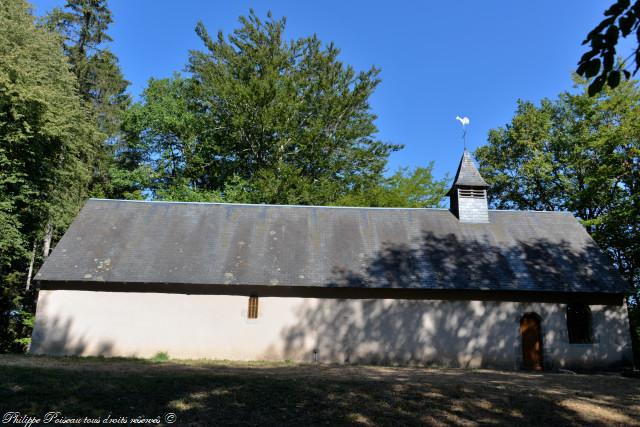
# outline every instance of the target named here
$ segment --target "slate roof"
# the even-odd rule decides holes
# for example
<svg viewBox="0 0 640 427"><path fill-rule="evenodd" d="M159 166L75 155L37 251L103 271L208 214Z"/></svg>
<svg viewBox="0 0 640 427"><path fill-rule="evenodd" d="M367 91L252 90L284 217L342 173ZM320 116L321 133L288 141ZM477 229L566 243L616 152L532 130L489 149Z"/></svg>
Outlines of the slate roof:
<svg viewBox="0 0 640 427"><path fill-rule="evenodd" d="M150 284L249 285L321 287L347 287L541 291L623 293L628 289L582 226L569 212L489 211L490 224L462 224L450 211L442 209L409 209L359 208L124 201L91 199L86 204L38 273L36 279L42 282L104 282Z"/></svg>
<svg viewBox="0 0 640 427"><path fill-rule="evenodd" d="M472 187L489 188L489 186L480 174L475 165L469 152L465 149L459 164L450 192L454 187Z"/></svg>

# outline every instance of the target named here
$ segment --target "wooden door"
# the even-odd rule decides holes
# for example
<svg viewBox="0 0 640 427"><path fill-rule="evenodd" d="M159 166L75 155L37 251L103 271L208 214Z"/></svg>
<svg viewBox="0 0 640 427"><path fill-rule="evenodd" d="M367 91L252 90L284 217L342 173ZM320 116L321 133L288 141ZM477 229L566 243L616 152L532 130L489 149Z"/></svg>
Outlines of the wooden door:
<svg viewBox="0 0 640 427"><path fill-rule="evenodd" d="M520 331L522 340L523 366L526 369L539 370L543 370L542 347L542 340L540 324L540 319L536 314L530 313L523 316L520 322Z"/></svg>

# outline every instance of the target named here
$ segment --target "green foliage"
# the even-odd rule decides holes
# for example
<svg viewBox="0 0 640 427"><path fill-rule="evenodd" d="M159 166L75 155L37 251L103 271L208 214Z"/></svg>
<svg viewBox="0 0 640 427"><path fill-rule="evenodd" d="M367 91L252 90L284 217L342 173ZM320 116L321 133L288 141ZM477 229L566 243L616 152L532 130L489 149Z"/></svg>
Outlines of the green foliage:
<svg viewBox="0 0 640 427"><path fill-rule="evenodd" d="M116 133L119 129L121 116L131 101L125 91L128 85L119 68L117 57L104 44L112 40L107 31L112 19L106 0L68 0L64 9L54 8L46 18L44 23L46 27L59 33L63 38L63 48L78 82L79 92L85 101L89 103L101 130L108 135Z"/></svg>
<svg viewBox="0 0 640 427"><path fill-rule="evenodd" d="M408 207L413 208L442 207L442 202L448 189L448 177L438 180L434 180L432 172L434 165L432 161L427 167L419 167L412 170L405 168L400 169L390 177L381 179L379 184L363 191L353 192L338 200L337 205L350 206L393 207Z"/></svg>
<svg viewBox="0 0 640 427"><path fill-rule="evenodd" d="M283 37L285 19L261 21L252 11L249 16L240 18L241 26L226 38L221 32L215 39L211 37L200 23L196 29L207 50L191 52L188 69L192 76L150 81L141 102L132 108L125 121L129 151L125 156L151 168L153 174L149 189L156 198L186 194L190 197L259 203L310 204L329 204L353 191L362 191L379 183L389 153L401 147L375 140L376 129L368 100L379 82L375 68L359 73L338 60L339 50L331 44L325 46L314 36L286 42Z"/></svg>
<svg viewBox="0 0 640 427"><path fill-rule="evenodd" d="M153 362L159 363L164 362L166 362L170 360L170 357L168 353L166 352L157 352L150 360Z"/></svg>
<svg viewBox="0 0 640 427"><path fill-rule="evenodd" d="M47 16L43 23L44 27L59 33L62 39L62 46L77 80L79 93L94 121L102 133L102 144L94 158L92 180L90 186L91 195L95 197L128 198L137 199L143 197L137 183L144 175L141 169L124 167L118 160L117 154L122 144L120 132L123 116L130 104L130 98L126 91L129 83L124 79L116 57L104 44L112 40L107 31L112 19L106 0L68 0L64 9L54 8Z"/></svg>
<svg viewBox="0 0 640 427"><path fill-rule="evenodd" d="M387 179L382 175L389 154L401 146L379 142L368 100L379 82L376 68L358 73L338 60L339 51L332 45L324 46L315 36L287 42L283 38L285 19L262 21L253 14L241 18L241 27L225 39L221 34L213 41L200 23L196 29L208 51L191 53L188 79L177 74L169 79L151 80L139 103L130 107L127 86L115 57L103 44L111 40L106 32L112 19L105 0L68 0L64 9L55 9L37 26L25 0L0 4L0 351L20 351L28 344L36 295L34 289L25 289L29 268L36 272L45 257L41 248L60 237L87 197L180 200L185 201L229 201L255 203L334 204L341 201L347 204L386 206L438 206L444 192L444 181L433 181L432 167L400 171Z"/></svg>
<svg viewBox="0 0 640 427"><path fill-rule="evenodd" d="M51 226L55 236L64 230L88 195L87 189L92 173L91 166L99 146L99 133L76 90L77 82L62 51L59 37L46 29L36 27L27 2L20 0L0 3L0 166L0 317L0 351L15 350L15 342L28 328L24 322L24 315L33 309L33 292L24 290L30 255L42 238L46 227ZM40 257L36 255L36 268Z"/></svg>
<svg viewBox="0 0 640 427"><path fill-rule="evenodd" d="M191 188L184 179L178 179L169 186L161 188L156 192L156 197L160 200L171 201L194 202L219 202L224 201L218 192Z"/></svg>
<svg viewBox="0 0 640 427"><path fill-rule="evenodd" d="M146 172L134 181L139 191L149 190L157 199L178 200L184 195L186 201L206 201L211 198L211 191L198 186L198 177L210 174L201 154L203 147L197 137L199 130L198 115L188 107L192 101L191 90L192 82L176 74L172 79L151 80L142 95L142 102L134 105L126 112L123 125L124 139L123 150L118 156L119 163L129 170L142 170Z"/></svg>
<svg viewBox="0 0 640 427"><path fill-rule="evenodd" d="M23 311L20 313L20 317L22 320L22 325L26 331L32 331L35 323L35 314L31 312L27 311ZM19 344L26 352L31 342L31 335L21 336L21 337L14 340L16 344Z"/></svg>
<svg viewBox="0 0 640 427"><path fill-rule="evenodd" d="M488 144L475 152L483 175L491 185L490 195L494 206L500 208L562 210L570 211L579 217L596 242L609 254L622 275L635 289L635 294L628 300L631 311L640 309L640 177L640 90L634 81L625 81L614 89L605 89L593 98L588 95L587 80L575 80L581 92L575 94L564 92L555 100L544 99L539 106L520 100L515 116L509 125L490 131Z"/></svg>
<svg viewBox="0 0 640 427"><path fill-rule="evenodd" d="M590 50L583 55L578 63L577 74L591 80L588 89L588 94L593 97L604 89L605 85L612 89L616 88L620 83L623 77L628 80L632 74L627 68L626 61L616 63L616 46L621 36L626 37L635 32L637 38L640 42L640 1L618 0L604 12L606 18L597 25L587 36L582 45L589 44ZM629 57L633 56L635 64L634 75L640 67L640 47L636 46L635 50Z"/></svg>

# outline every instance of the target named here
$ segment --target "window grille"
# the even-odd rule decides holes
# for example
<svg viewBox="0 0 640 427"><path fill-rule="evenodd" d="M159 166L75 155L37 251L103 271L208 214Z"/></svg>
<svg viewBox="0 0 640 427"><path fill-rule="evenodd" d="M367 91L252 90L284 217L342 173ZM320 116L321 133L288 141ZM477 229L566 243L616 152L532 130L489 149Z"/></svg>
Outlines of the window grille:
<svg viewBox="0 0 640 427"><path fill-rule="evenodd" d="M248 318L251 319L257 319L258 317L258 296L250 296L249 298L248 313Z"/></svg>

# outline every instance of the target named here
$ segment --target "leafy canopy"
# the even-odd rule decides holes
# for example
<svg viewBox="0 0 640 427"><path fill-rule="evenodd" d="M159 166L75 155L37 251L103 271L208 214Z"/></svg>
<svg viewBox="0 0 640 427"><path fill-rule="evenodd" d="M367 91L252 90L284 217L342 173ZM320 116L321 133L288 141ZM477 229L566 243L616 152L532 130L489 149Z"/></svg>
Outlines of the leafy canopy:
<svg viewBox="0 0 640 427"><path fill-rule="evenodd" d="M627 81L633 73L627 69L627 60L632 58L636 65L633 71L634 76L640 67L640 47L636 47L631 55L624 61L616 62L616 47L620 38L635 34L638 41L640 41L640 1L618 0L604 12L605 18L595 28L591 30L582 44L589 44L590 50L583 55L578 63L577 74L591 80L588 89L589 96L593 96L601 91L605 85L613 89L619 85L623 76Z"/></svg>
<svg viewBox="0 0 640 427"><path fill-rule="evenodd" d="M106 32L113 19L106 0L67 0L64 9L55 8L47 16L44 23L46 27L59 33L63 39L63 48L78 82L79 92L85 101L90 103L101 130L109 136L119 130L121 115L131 102L126 90L129 83L125 80L119 67L117 57L106 47L105 43L113 40Z"/></svg>
<svg viewBox="0 0 640 427"><path fill-rule="evenodd" d="M605 88L594 97L590 97L587 80L577 79L578 93L562 92L557 99L545 99L538 105L520 100L515 116L508 125L490 131L488 144L475 151L482 174L492 186L490 193L493 205L499 208L565 210L571 211L580 219L599 246L609 255L624 278L635 287L635 294L629 298L630 317L637 356L640 361L640 245L640 129L640 90L635 81L623 81L614 89Z"/></svg>
<svg viewBox="0 0 640 427"><path fill-rule="evenodd" d="M337 205L346 206L426 208L443 207L442 203L448 190L449 180L448 175L437 181L433 176L434 161L427 166L414 168L412 171L408 168L402 168L389 177L382 177L377 185L364 191L352 192L338 200Z"/></svg>
<svg viewBox="0 0 640 427"><path fill-rule="evenodd" d="M78 83L78 91L94 121L102 133L102 145L94 158L92 181L90 185L91 195L97 197L128 198L142 198L136 183L144 176L146 171L121 164L117 155L122 150L121 127L124 114L132 102L126 91L129 83L124 78L119 66L117 57L109 50L107 43L113 41L107 32L113 19L106 0L68 0L63 8L55 8L46 17L43 23L45 27L61 35L63 49Z"/></svg>
<svg viewBox="0 0 640 427"><path fill-rule="evenodd" d="M240 18L241 27L226 37L221 32L213 39L201 23L195 29L207 50L191 52L188 68L191 76L150 81L141 101L128 112L125 125L129 151L125 156L149 167L153 172L148 190L156 197L238 201L258 203L329 204L353 191L361 191L378 185L390 153L399 149L399 145L379 141L376 137L375 115L370 111L369 98L380 81L376 67L360 73L338 60L339 51L333 44L325 45L315 36L289 41L284 40L285 19L274 19L270 14L264 22L252 10L249 16Z"/></svg>
<svg viewBox="0 0 640 427"><path fill-rule="evenodd" d="M21 334L23 323L20 314L32 309L33 295L23 291L32 248L42 237L46 226L58 231L64 230L88 195L88 184L92 176L91 164L99 146L99 133L77 92L77 82L62 51L59 37L46 29L37 27L25 0L0 2L0 351L13 349L15 339Z"/></svg>
<svg viewBox="0 0 640 427"><path fill-rule="evenodd" d="M497 208L567 210L579 217L597 243L610 255L623 275L640 290L640 183L640 91L635 81L622 82L616 89L605 89L596 97L590 97L587 92L588 81L577 80L577 86L583 90L577 94L564 91L556 100L545 99L539 105L519 100L517 111L511 122L505 126L490 131L488 144L475 151L482 174L492 186L490 194L493 203Z"/></svg>

